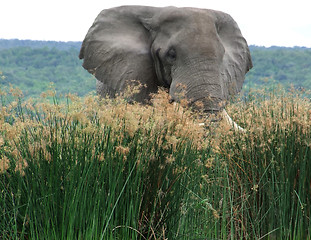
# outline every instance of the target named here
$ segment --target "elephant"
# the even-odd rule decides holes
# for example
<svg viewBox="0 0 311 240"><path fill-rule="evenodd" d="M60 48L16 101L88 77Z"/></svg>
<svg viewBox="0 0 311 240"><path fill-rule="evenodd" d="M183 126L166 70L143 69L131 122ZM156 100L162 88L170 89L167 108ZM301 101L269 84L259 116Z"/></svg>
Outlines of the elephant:
<svg viewBox="0 0 311 240"><path fill-rule="evenodd" d="M145 87L134 97L136 101L143 102L160 87L167 88L172 101L179 101L185 97L191 106L199 105L204 112L218 112L224 109L226 102L241 90L246 74L252 67L252 62L248 46L237 24L230 15L219 11L206 9L166 7L128 6L121 6L101 11L88 31L82 44L79 56L83 61L83 67L96 77L97 93L101 96L112 96L125 90L128 85L128 80L137 80Z"/></svg>

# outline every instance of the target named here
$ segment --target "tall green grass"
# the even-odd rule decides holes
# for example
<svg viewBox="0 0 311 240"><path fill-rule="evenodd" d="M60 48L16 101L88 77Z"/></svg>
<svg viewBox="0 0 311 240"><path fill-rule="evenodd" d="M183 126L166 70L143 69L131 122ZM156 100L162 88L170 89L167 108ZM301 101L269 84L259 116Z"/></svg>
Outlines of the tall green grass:
<svg viewBox="0 0 311 240"><path fill-rule="evenodd" d="M120 98L114 99L100 99L90 96L82 99L69 95L66 102L59 102L53 91L49 92L52 101L23 101L20 91L12 89L9 97L2 91L0 118L0 239L241 239L310 239L311 165L311 104L309 99L291 94L250 95L248 99L229 106L226 111L248 131L244 133L234 131L222 122L214 125L207 119L205 126L198 124L204 120L181 105L169 103L168 94L162 91L152 98L152 105L129 104Z"/></svg>

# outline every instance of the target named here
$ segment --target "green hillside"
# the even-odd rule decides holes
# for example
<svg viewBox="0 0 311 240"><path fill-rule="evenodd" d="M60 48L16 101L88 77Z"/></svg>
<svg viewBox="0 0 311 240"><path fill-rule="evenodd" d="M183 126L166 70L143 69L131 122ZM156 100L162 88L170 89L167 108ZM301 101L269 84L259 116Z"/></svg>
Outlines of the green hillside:
<svg viewBox="0 0 311 240"><path fill-rule="evenodd" d="M81 44L81 42L68 42L48 41L43 41L23 40L13 39L9 40L5 39L0 39L0 50L9 48L22 47L40 48L47 47L52 48L56 48L59 50L67 50L71 48L74 48L79 49Z"/></svg>
<svg viewBox="0 0 311 240"><path fill-rule="evenodd" d="M267 81L271 84L277 84L279 83L289 88L291 84L296 88L302 88L311 89L311 49L302 47L287 48L283 47L274 47L266 48L264 47L250 46L251 53L254 67L247 75L245 86L258 87L265 85Z"/></svg>
<svg viewBox="0 0 311 240"><path fill-rule="evenodd" d="M16 43L17 47L14 47L10 41L5 41L7 44L7 48L3 48L3 43L0 40L0 45L2 48L0 51L0 71L2 71L3 76L0 80L2 85L9 86L9 84L16 86L22 90L26 96L30 96L34 97L38 96L49 88L51 82L53 82L56 89L59 94L76 93L81 96L85 95L91 91L95 90L95 78L82 68L81 63L77 56L79 51L79 45L75 46L69 43L46 42L44 47L44 42L30 41L21 41L11 40Z"/></svg>
<svg viewBox="0 0 311 240"><path fill-rule="evenodd" d="M51 82L54 82L57 92L61 94L65 94L69 92L83 96L91 91L95 90L95 79L86 71L82 67L82 61L78 59L79 49L82 42L64 42L42 41L18 40L0 40L0 71L4 75L0 79L0 84L6 86L10 84L20 88L26 96L38 96L42 92L47 90ZM293 48L275 47L268 48L255 46L250 46L254 67L247 75L244 88L259 88L268 84L273 85L280 83L286 87L292 85L296 88L311 88L311 49L298 47Z"/></svg>

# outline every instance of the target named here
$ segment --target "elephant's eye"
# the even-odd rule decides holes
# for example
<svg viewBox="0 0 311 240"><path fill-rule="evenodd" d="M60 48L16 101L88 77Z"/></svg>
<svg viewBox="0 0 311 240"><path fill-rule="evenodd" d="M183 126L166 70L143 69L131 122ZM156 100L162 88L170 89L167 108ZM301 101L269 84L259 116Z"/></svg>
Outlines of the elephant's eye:
<svg viewBox="0 0 311 240"><path fill-rule="evenodd" d="M166 54L166 58L170 61L175 61L177 56L176 51L174 48L170 48L167 52Z"/></svg>

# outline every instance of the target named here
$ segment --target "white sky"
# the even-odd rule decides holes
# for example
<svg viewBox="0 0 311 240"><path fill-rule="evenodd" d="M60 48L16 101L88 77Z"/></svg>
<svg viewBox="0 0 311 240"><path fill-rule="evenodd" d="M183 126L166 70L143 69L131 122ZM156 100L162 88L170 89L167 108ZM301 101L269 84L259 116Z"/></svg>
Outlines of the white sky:
<svg viewBox="0 0 311 240"><path fill-rule="evenodd" d="M235 19L248 43L260 46L302 46L311 47L311 0L259 0L255 1L245 0L147 0L85 0L81 1L77 0L1 0L0 7L0 38L7 39L11 39L16 38L21 39L44 40L69 41L82 41L87 31L100 11L107 8L123 5L173 6L198 7L219 10L228 13Z"/></svg>

